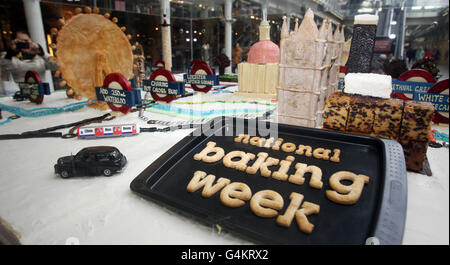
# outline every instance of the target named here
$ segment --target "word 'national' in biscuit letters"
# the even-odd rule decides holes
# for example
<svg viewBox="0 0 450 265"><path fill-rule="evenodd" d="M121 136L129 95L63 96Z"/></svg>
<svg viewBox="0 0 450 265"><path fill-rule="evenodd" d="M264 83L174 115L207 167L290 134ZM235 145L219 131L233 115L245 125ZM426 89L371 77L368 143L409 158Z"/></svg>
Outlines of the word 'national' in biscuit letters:
<svg viewBox="0 0 450 265"><path fill-rule="evenodd" d="M279 138L275 141L274 137L268 139L260 137L251 137L246 134L240 134L238 137L234 138L234 141L239 143L248 144L255 146L273 150L278 151L281 149L283 152L290 153L294 153L298 155L309 157L313 157L317 159L329 161L336 163L340 163L340 156L341 152L338 148L333 150L322 148L318 148L314 149L310 146L301 144L297 146L296 144L289 142L284 143L284 138Z"/></svg>

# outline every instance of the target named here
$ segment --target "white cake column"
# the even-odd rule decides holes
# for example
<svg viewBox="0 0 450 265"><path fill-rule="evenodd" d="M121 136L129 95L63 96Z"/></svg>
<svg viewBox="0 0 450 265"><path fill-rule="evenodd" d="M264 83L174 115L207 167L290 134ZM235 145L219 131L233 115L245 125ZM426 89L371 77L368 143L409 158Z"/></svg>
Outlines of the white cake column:
<svg viewBox="0 0 450 265"><path fill-rule="evenodd" d="M170 1L168 0L162 0L160 1L161 5L161 10L162 14L161 15L162 21L161 21L163 25L162 28L162 43L163 55L163 59L165 62L165 69L169 71L173 70L172 69L172 59L171 40L170 19ZM167 24L168 25L164 25L165 20Z"/></svg>
<svg viewBox="0 0 450 265"><path fill-rule="evenodd" d="M40 0L23 0L24 8L27 24L28 30L30 34L31 39L42 47L46 57L48 57L47 45L42 18L41 10L40 5ZM51 91L54 91L52 76L50 70L45 70L44 82L50 83L49 84Z"/></svg>
<svg viewBox="0 0 450 265"><path fill-rule="evenodd" d="M225 50L226 54L230 60L231 62L232 60L232 10L232 0L225 0ZM231 73L231 63L230 66L225 69L225 73L227 73L227 74Z"/></svg>

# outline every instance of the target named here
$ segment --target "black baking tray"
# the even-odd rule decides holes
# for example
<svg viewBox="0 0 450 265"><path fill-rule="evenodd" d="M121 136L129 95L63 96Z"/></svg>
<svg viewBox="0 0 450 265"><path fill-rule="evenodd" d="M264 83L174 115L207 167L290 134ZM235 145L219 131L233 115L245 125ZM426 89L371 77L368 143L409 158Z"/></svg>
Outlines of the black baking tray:
<svg viewBox="0 0 450 265"><path fill-rule="evenodd" d="M371 137L258 121L223 117L207 125L214 129L215 135L201 135L196 131L179 142L148 167L132 181L130 186L133 191L144 197L197 220L207 225L219 225L226 231L258 244L301 244L324 245L402 244L406 216L407 192L406 170L402 147L398 142ZM301 186L261 176L260 174L250 175L224 166L222 160L213 164L207 164L193 159L194 154L199 153L209 141L213 141L227 153L236 150L254 153L267 152L272 157L283 159L289 154L282 151L277 151L234 142L234 137L241 132L234 131L234 124L244 124L246 134L250 123L263 128L270 128L287 142L309 145L315 148L341 149L341 162L337 163L291 154L296 158L287 174L295 174L294 164L299 162L320 167L323 173L322 180L324 184L320 191L309 187L309 176L307 172L305 184ZM292 191L305 195L304 201L312 202L320 205L320 214L308 216L309 221L316 226L310 235L302 233L298 228L295 218L289 228L282 227L276 224L276 218L265 219L254 215L250 209L249 202L239 208L228 208L221 203L219 192L210 198L203 198L200 190L194 193L187 192L186 187L197 169L216 176L216 180L221 177L229 178L233 182L245 182L251 189L253 194L261 190L271 189L277 192L284 198L284 206L279 214L283 214L290 202L289 196ZM339 171L349 171L370 176L370 183L366 184L358 202L352 206L336 204L326 198L325 191L330 189L328 180L331 175ZM235 136L225 136L232 132Z"/></svg>

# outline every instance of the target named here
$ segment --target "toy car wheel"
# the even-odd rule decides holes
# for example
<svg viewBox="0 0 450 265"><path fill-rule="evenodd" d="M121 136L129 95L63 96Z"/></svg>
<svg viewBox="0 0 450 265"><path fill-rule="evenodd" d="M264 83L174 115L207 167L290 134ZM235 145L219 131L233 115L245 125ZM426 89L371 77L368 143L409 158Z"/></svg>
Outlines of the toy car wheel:
<svg viewBox="0 0 450 265"><path fill-rule="evenodd" d="M63 178L69 178L70 176L69 172L65 170L64 170L60 172L60 176Z"/></svg>
<svg viewBox="0 0 450 265"><path fill-rule="evenodd" d="M103 173L104 176L108 176L108 177L112 175L112 171L109 169L105 169L104 168Z"/></svg>

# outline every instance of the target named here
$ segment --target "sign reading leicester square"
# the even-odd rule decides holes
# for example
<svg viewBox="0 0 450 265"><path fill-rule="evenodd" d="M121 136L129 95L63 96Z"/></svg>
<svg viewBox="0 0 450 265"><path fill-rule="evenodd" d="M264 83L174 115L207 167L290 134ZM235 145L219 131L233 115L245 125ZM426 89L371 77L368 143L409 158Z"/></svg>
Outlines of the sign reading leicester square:
<svg viewBox="0 0 450 265"><path fill-rule="evenodd" d="M215 80L215 76L211 76L200 74L189 75L185 74L184 77L184 82L188 84L194 85L198 85L213 86L216 84Z"/></svg>

